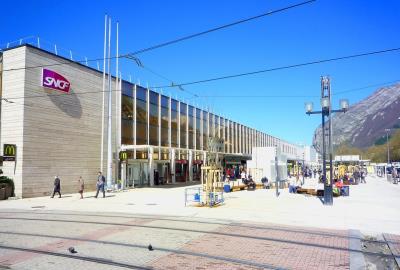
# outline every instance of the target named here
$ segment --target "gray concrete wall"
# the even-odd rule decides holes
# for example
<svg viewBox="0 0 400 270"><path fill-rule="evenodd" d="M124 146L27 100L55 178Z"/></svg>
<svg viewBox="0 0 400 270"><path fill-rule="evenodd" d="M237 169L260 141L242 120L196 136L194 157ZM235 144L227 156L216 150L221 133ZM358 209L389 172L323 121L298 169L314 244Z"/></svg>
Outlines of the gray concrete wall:
<svg viewBox="0 0 400 270"><path fill-rule="evenodd" d="M87 190L94 190L97 174L100 168L102 97L102 73L87 68L77 64L47 66L47 68L65 77L71 84L71 89L69 94L41 87L42 68L34 68L23 70L17 73L4 73L3 96L7 96L11 93L15 96L25 96L20 102L25 105L8 104L3 111L4 116L2 143L16 143L18 148L17 173L11 176L9 167L6 173L15 179L18 186L17 195L24 197L31 197L49 195L52 189L52 185L55 174L60 176L62 193L75 193L78 189L77 178L82 175ZM23 47L5 52L4 69L11 68L7 61L16 57L10 54L20 53L19 58L24 59L26 66L51 65L68 61L51 54L29 47ZM115 108L113 108L113 119L115 124ZM113 128L113 143L115 139L115 128ZM115 85L114 81L112 85L114 91Z"/></svg>
<svg viewBox="0 0 400 270"><path fill-rule="evenodd" d="M2 98L9 99L17 97L19 98L13 102L16 103L8 103L2 100L1 113L1 133L0 142L1 152L3 156L3 144L17 144L17 162L5 161L3 163L3 169L4 175L8 176L14 179L15 185L15 193L21 197L22 191L23 144L23 129L24 105L25 83L25 70L19 69L20 70L8 71L4 71L2 78ZM25 66L25 57L26 47L21 47L14 50L5 51L3 54L3 69L17 69Z"/></svg>

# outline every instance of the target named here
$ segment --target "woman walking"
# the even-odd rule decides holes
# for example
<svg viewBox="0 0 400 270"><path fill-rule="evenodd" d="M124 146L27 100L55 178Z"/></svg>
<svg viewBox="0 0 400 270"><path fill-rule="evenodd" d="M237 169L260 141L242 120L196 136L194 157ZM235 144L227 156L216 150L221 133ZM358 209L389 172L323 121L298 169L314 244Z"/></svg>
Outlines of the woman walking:
<svg viewBox="0 0 400 270"><path fill-rule="evenodd" d="M81 176L80 176L78 180L79 186L80 199L83 199L84 183L84 182Z"/></svg>

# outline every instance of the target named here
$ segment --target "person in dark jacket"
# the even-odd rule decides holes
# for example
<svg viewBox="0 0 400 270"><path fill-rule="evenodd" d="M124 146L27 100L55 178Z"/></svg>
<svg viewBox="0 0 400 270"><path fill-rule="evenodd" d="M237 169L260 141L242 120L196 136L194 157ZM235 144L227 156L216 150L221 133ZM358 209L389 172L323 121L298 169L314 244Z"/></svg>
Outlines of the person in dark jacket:
<svg viewBox="0 0 400 270"><path fill-rule="evenodd" d="M105 178L102 174L101 172L98 172L97 184L95 185L97 185L97 189L96 193L95 198L97 198L100 190L102 190L103 196L104 199L105 197Z"/></svg>
<svg viewBox="0 0 400 270"><path fill-rule="evenodd" d="M60 182L61 182L59 177L57 176L55 176L54 183L53 194L52 194L51 198L54 198L55 193L58 193L59 194L59 198L61 198L61 194L60 190L61 190Z"/></svg>

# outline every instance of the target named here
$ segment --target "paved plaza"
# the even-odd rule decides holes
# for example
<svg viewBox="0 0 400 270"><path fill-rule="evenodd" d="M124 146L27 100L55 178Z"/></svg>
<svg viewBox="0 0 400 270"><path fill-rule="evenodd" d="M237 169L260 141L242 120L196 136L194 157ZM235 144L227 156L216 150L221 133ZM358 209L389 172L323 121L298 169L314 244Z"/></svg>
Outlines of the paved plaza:
<svg viewBox="0 0 400 270"><path fill-rule="evenodd" d="M0 202L0 268L23 269L313 269L397 269L395 261L400 259L400 186L391 184L383 178L367 177L367 184L350 186L350 196L335 198L333 206L324 206L317 197L288 193L287 189L281 190L278 199L274 190L241 191L225 194L225 205L213 208L184 206L184 187L164 188L145 188L116 193L108 193L106 198L93 199L93 193L85 193L85 199L80 200L78 194L68 194L59 199L46 197ZM307 179L305 184L311 186L315 184L315 180ZM69 253L68 247L74 247L77 253ZM150 243L154 250L148 249Z"/></svg>

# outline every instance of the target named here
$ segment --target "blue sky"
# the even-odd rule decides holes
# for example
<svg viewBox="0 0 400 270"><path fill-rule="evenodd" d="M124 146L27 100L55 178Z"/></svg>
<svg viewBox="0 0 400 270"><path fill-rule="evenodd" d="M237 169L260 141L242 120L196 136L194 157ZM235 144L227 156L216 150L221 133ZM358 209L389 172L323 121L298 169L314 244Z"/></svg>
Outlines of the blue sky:
<svg viewBox="0 0 400 270"><path fill-rule="evenodd" d="M178 83L257 70L370 51L400 47L400 1L395 0L381 1L370 1L320 0L313 3L176 44L138 55L145 66ZM104 14L109 14L114 21L119 21L120 53L127 53L244 18L252 16L300 2L283 0L255 1L204 0L199 1L28 1L5 1L2 5L3 13L0 19L1 26L0 39L1 44L27 36L39 36L43 47L51 48L55 42L60 52L66 54L72 49L74 59L101 58L103 54ZM304 112L304 101L313 101L315 107L319 107L320 75L331 75L333 93L391 81L400 80L400 52L386 54L273 72L189 86L184 89L206 97L194 98L190 94L174 89L163 89L164 92L202 106L210 106L214 112L295 143L311 143L313 132L320 122L320 116L306 116ZM128 79L130 74L143 85L147 84L156 86L170 84L166 80L138 67L132 62L121 60L122 77ZM339 98L347 98L353 104L371 94L377 88L368 88L334 96L334 103L337 107ZM261 98L256 95L293 96Z"/></svg>

